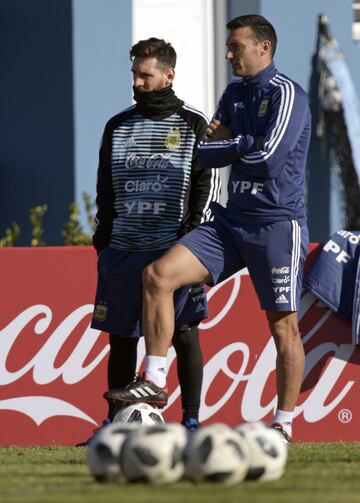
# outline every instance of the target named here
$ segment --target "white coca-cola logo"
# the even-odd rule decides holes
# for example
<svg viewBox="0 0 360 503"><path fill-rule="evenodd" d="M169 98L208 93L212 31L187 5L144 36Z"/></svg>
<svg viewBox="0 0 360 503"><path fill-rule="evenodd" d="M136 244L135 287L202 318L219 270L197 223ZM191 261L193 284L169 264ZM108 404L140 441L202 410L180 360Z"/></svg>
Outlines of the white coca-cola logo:
<svg viewBox="0 0 360 503"><path fill-rule="evenodd" d="M30 323L34 323L34 337L42 336L49 329L52 319L52 311L47 305L34 305L25 310L0 331L0 385L6 386L22 378L27 372L32 371L33 381L38 385L46 385L61 377L65 385L73 385L87 377L103 360L109 349L107 344L88 362L88 357L100 335L98 331L87 327L65 362L61 366L55 367L55 361L61 349L73 331L85 317L92 313L93 304L85 304L69 314L48 337L37 353L27 363L17 370L10 371L6 363L11 360L11 349L21 333ZM276 408L276 395L264 403L263 393L268 379L275 369L276 350L271 337L258 355L253 370L249 370L251 347L244 341L234 342L224 345L222 349L211 357L204 367L204 375L200 421L208 419L218 412L233 394L241 383L245 383L244 392L237 413L246 421L259 421ZM329 400L330 395L353 353L354 347L350 344L337 344L329 342L317 345L306 356L305 377L316 367L324 355L332 354L325 369L314 387L303 403L296 408L295 415L303 414L305 420L309 422L319 421L328 415L345 397L355 382L350 380ZM33 396L14 397L0 400L0 410L15 410L31 417L38 425L50 417L61 415L71 416L94 424L97 422L73 404L55 397L40 395ZM237 274L208 291L209 300L227 283L231 283L232 288L227 300L223 304L219 311L200 325L206 338L206 331L221 323L233 307L241 286L241 277L245 272ZM230 379L230 385L221 398L214 404L207 405L206 396L210 387L221 371ZM322 316L304 337L304 343L311 339L331 315L331 310L325 309ZM317 300L308 292L303 296L299 316L300 320ZM241 355L242 361L241 367L235 373L228 365L229 358L235 354ZM178 386L169 398L168 408L178 398L180 391ZM138 365L140 365L145 353L143 341L139 346L138 355ZM175 351L171 347L168 357L168 367L172 365L175 359ZM233 327L239 331L239 337L232 337L233 340L241 339L241 327Z"/></svg>
<svg viewBox="0 0 360 503"><path fill-rule="evenodd" d="M7 361L11 359L11 350L17 338L28 324L34 320L38 319L34 326L34 335L39 336L45 333L52 321L52 312L48 306L42 305L33 305L21 313L0 332L0 386L8 385L18 380L32 369L33 380L37 384L42 385L49 384L61 376L65 384L75 384L83 379L94 370L108 353L109 347L104 348L85 366L85 361L101 333L88 326L66 361L59 367L55 367L55 360L65 342L78 324L93 311L93 305L88 304L78 308L63 320L29 362L16 371L9 371L7 367ZM38 425L50 417L61 415L77 417L95 424L97 422L71 403L48 396L23 396L0 401L0 410L14 410L29 415Z"/></svg>
<svg viewBox="0 0 360 503"><path fill-rule="evenodd" d="M148 157L143 157L132 153L127 156L125 164L126 169L138 169L142 168L155 169L167 169L171 159L171 153L159 153L153 154Z"/></svg>
<svg viewBox="0 0 360 503"><path fill-rule="evenodd" d="M266 405L262 405L263 392L268 379L275 369L276 355L276 349L272 338L269 338L268 342L258 357L255 365L251 372L247 371L250 355L250 348L245 342L236 342L224 347L221 351L213 356L204 367L204 377L200 415L200 422L208 419L219 411L235 391L241 382L246 382L245 388L239 408L239 412L245 421L260 421L270 412L276 410L277 398L276 394ZM348 381L342 389L330 402L328 398L356 348L351 344L337 344L329 342L317 346L306 355L306 361L304 379L326 354L332 354L328 364L315 386L305 401L295 409L295 416L303 414L305 420L309 422L319 421L325 417L342 401L353 385L355 381ZM228 301L216 316L200 325L203 331L212 327L216 319L216 324L220 323L230 310L239 292L241 284L241 272L209 291L210 297L227 282L232 281L233 285ZM217 375L221 371L232 381L227 391L218 402L209 407L206 402L206 393ZM321 327L332 314L330 309L326 309L323 315L307 334L302 337L304 343L314 336ZM319 303L312 294L306 293L302 298L299 314L299 322L313 304ZM230 356L239 351L242 356L242 365L236 374L227 365ZM233 327L239 330L239 338L241 338L241 327ZM172 349L172 359L176 354ZM172 403L171 399L168 406Z"/></svg>

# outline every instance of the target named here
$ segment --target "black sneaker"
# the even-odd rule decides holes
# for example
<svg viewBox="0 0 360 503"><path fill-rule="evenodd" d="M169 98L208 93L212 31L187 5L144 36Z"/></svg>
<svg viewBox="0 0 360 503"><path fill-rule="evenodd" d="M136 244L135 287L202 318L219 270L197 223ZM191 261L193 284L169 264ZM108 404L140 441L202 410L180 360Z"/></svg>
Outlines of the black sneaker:
<svg viewBox="0 0 360 503"><path fill-rule="evenodd" d="M112 400L120 402L124 405L138 403L145 403L160 408L165 407L168 401L168 391L166 387L162 388L159 387L152 382L148 380L143 376L136 376L133 382L128 385L124 388L115 389L111 389L104 393L103 397L108 401Z"/></svg>
<svg viewBox="0 0 360 503"><path fill-rule="evenodd" d="M281 423L277 422L271 425L271 427L275 429L281 433L283 437L285 443L289 444L292 443L292 438L286 431L283 427Z"/></svg>

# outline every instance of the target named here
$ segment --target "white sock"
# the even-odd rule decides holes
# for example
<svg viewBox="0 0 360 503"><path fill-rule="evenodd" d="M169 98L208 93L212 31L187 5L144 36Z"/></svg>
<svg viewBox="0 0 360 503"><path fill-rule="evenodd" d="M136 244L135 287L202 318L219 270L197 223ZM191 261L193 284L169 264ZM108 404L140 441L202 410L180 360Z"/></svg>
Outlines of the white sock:
<svg viewBox="0 0 360 503"><path fill-rule="evenodd" d="M292 423L294 412L292 411L285 411L278 409L277 408L272 424L276 423L280 423L285 431L291 436L292 434Z"/></svg>
<svg viewBox="0 0 360 503"><path fill-rule="evenodd" d="M147 355L145 361L145 367L144 369L146 378L148 379L158 386L162 388L166 386L166 364L167 358L159 356Z"/></svg>

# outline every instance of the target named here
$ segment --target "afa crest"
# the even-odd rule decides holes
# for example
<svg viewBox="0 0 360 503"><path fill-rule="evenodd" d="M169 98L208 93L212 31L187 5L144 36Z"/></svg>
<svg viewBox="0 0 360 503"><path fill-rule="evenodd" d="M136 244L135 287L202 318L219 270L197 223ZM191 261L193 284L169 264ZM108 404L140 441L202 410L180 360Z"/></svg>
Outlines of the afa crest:
<svg viewBox="0 0 360 503"><path fill-rule="evenodd" d="M165 141L165 147L172 150L180 147L180 140L181 140L179 128L170 128Z"/></svg>
<svg viewBox="0 0 360 503"><path fill-rule="evenodd" d="M94 313L94 319L101 322L106 320L108 312L108 307L105 305L100 303L95 306Z"/></svg>
<svg viewBox="0 0 360 503"><path fill-rule="evenodd" d="M266 114L268 106L269 101L269 97L265 97L262 101L259 107L257 116L259 117L263 117Z"/></svg>

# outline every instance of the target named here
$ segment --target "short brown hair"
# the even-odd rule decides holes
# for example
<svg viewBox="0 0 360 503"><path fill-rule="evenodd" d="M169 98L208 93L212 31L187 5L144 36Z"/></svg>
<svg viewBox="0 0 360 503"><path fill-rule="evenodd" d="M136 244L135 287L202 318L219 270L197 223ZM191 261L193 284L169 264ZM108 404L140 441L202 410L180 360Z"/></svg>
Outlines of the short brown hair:
<svg viewBox="0 0 360 503"><path fill-rule="evenodd" d="M177 56L175 50L169 42L168 44L165 40L152 37L146 40L141 40L134 45L132 47L130 51L130 58L132 61L135 57L140 58L156 58L161 66L165 69L171 68L175 68Z"/></svg>
<svg viewBox="0 0 360 503"><path fill-rule="evenodd" d="M271 44L271 53L273 58L276 50L277 41L277 37L276 32L273 26L267 19L262 16L258 15L242 15L244 16L239 16L231 20L227 23L227 29L232 30L239 28L247 27L251 28L255 39L260 42L264 40L269 40Z"/></svg>

